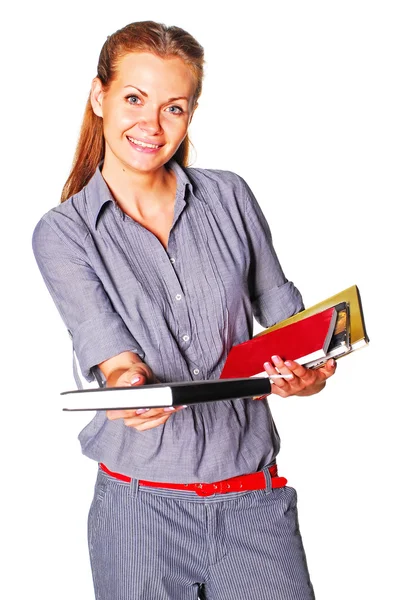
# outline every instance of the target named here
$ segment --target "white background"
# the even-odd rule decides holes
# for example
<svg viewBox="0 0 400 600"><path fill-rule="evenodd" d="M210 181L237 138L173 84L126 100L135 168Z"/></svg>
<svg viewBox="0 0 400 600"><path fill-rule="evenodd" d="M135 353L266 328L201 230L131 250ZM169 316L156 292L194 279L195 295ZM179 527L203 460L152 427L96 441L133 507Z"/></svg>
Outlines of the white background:
<svg viewBox="0 0 400 600"><path fill-rule="evenodd" d="M77 435L89 416L61 412L59 392L73 387L69 337L38 272L31 250L31 234L38 219L57 203L70 167L87 94L96 69L98 54L106 36L132 21L151 19L181 26L194 35L205 48L207 64L203 95L190 132L196 149L195 166L235 170L248 181L265 212L285 273L301 290L307 307L356 283L361 291L370 345L339 362L337 373L322 393L311 398L271 399L271 405L282 440L280 471L298 491L300 524L314 586L318 600L399 599L398 566L399 513L398 458L398 322L398 218L395 212L399 197L399 37L400 23L396 2L347 1L223 2L95 2L87 0L79 3L21 2L2 11L2 50L1 135L2 141L1 220L3 380L1 406L1 542L3 547L1 596L10 600L36 597L42 600L93 599L93 594L86 540L86 522L97 465L81 455Z"/></svg>

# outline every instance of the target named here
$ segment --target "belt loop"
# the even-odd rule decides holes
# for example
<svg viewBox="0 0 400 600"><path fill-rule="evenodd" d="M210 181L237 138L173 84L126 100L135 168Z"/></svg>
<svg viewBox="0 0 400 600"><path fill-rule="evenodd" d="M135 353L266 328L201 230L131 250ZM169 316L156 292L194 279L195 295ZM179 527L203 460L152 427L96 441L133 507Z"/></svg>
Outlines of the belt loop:
<svg viewBox="0 0 400 600"><path fill-rule="evenodd" d="M262 470L263 471L266 482L266 485L265 492L267 496L272 490L271 477L271 475L269 471L269 466L267 465L268 466L264 466Z"/></svg>
<svg viewBox="0 0 400 600"><path fill-rule="evenodd" d="M130 488L129 495L132 499L136 499L138 491L139 483L140 482L136 479L132 477L130 484Z"/></svg>

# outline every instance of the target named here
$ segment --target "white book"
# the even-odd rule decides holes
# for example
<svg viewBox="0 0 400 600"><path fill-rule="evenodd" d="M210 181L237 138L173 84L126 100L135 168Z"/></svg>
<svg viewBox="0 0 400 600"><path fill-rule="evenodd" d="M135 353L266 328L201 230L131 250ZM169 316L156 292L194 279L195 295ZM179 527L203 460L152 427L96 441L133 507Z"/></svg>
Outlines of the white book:
<svg viewBox="0 0 400 600"><path fill-rule="evenodd" d="M87 389L66 391L61 394L63 410L69 411L86 410L104 410L150 408L186 405L190 404L256 396L270 393L271 387L269 378L262 377L257 379L253 378L223 379L204 381L178 382L154 384L127 387Z"/></svg>

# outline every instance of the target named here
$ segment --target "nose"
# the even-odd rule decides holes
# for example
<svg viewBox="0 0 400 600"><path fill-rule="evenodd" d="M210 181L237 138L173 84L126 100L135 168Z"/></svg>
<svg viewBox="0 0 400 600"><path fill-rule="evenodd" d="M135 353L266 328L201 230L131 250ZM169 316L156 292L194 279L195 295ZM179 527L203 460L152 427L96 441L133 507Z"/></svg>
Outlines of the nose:
<svg viewBox="0 0 400 600"><path fill-rule="evenodd" d="M148 107L145 112L142 113L139 125L139 128L145 133L149 135L156 135L161 133L161 127L158 110Z"/></svg>

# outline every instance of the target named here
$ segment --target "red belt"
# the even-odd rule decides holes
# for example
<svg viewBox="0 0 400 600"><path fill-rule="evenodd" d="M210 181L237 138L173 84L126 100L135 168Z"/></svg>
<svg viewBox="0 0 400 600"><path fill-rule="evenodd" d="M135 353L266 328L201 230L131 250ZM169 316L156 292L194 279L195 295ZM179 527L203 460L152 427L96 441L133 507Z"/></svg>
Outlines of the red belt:
<svg viewBox="0 0 400 600"><path fill-rule="evenodd" d="M153 487L189 491L194 491L200 496L209 496L218 493L240 492L245 491L258 490L266 488L266 481L264 473L262 471L258 472L239 476L212 483L191 483L187 484L158 482L139 480L139 485ZM278 477L277 465L274 465L268 468L271 478L271 488L277 488L284 487L287 483L287 479L283 477ZM131 477L110 471L103 463L98 464L102 470L109 475L117 479L127 482L131 482Z"/></svg>

